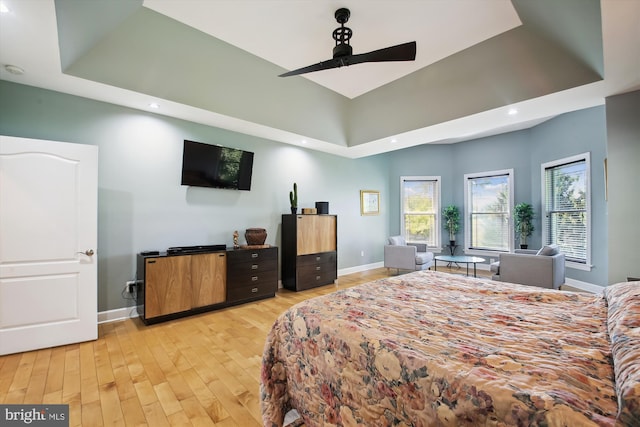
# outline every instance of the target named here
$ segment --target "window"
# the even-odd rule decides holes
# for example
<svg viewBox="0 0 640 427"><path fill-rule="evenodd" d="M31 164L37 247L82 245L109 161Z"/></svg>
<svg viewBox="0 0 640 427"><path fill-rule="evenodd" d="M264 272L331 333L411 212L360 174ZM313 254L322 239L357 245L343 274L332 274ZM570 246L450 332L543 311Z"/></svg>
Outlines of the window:
<svg viewBox="0 0 640 427"><path fill-rule="evenodd" d="M428 247L436 248L440 246L440 177L430 176L418 176L416 177L401 177L401 229L406 241L414 243L426 243Z"/></svg>
<svg viewBox="0 0 640 427"><path fill-rule="evenodd" d="M474 174L465 174L465 245L467 250L488 251L511 251L513 247L511 220L511 215L513 204L513 170L504 170Z"/></svg>
<svg viewBox="0 0 640 427"><path fill-rule="evenodd" d="M578 268L590 269L590 184L589 180L590 172L590 157L588 152L579 155L543 164L542 169L542 182L544 210L543 227L543 244L557 244L565 255L568 264Z"/></svg>

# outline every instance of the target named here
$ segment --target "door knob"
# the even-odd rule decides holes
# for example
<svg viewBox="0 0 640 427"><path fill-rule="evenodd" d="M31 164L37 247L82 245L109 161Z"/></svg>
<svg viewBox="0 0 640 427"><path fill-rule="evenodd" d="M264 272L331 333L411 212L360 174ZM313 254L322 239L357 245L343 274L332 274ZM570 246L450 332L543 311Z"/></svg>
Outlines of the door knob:
<svg viewBox="0 0 640 427"><path fill-rule="evenodd" d="M93 249L89 249L84 252L76 252L79 254L83 254L88 256L92 256L94 255L94 251Z"/></svg>

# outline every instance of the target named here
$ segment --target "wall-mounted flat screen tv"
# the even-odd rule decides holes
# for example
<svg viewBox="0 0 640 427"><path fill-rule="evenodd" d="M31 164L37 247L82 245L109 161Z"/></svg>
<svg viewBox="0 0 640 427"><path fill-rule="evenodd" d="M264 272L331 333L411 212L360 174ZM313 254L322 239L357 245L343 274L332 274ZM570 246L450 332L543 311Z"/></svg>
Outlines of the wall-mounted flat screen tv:
<svg viewBox="0 0 640 427"><path fill-rule="evenodd" d="M250 190L251 186L252 170L254 153L232 148L184 140L182 171L181 185L242 190Z"/></svg>

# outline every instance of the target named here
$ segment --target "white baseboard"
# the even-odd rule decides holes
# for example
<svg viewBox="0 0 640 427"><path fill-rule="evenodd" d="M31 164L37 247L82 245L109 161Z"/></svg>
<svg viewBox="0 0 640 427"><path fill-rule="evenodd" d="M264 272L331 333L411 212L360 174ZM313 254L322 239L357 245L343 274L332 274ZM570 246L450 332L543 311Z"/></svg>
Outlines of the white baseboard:
<svg viewBox="0 0 640 427"><path fill-rule="evenodd" d="M378 263L374 263L356 266L338 270L338 276L346 275L365 271L377 268L384 267L384 263L382 262L376 262Z"/></svg>
<svg viewBox="0 0 640 427"><path fill-rule="evenodd" d="M576 280L569 278L565 278L565 284L572 287L589 292L594 293L599 293L603 291L604 287L590 283Z"/></svg>
<svg viewBox="0 0 640 427"><path fill-rule="evenodd" d="M135 318L139 316L135 305L131 307L126 307L118 309L109 310L98 313L98 324L111 322L123 320L130 318Z"/></svg>

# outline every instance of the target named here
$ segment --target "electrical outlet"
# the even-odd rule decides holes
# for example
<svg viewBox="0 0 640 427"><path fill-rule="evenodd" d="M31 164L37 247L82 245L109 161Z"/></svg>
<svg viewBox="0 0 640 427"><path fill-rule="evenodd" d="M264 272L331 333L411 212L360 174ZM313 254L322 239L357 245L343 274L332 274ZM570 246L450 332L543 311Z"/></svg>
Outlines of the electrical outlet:
<svg viewBox="0 0 640 427"><path fill-rule="evenodd" d="M361 257L364 257L364 251L361 251Z"/></svg>
<svg viewBox="0 0 640 427"><path fill-rule="evenodd" d="M134 293L135 289L136 282L134 281L127 281L125 286L127 287L125 289L127 294L128 292L129 294Z"/></svg>

